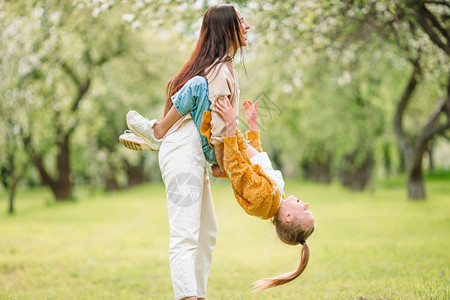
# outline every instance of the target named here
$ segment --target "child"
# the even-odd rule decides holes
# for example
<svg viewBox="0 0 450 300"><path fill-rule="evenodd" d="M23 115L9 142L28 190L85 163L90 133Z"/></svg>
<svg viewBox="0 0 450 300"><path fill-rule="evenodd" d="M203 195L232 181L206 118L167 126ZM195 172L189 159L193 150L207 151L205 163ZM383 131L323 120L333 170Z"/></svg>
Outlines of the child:
<svg viewBox="0 0 450 300"><path fill-rule="evenodd" d="M309 257L309 248L306 243L306 239L311 235L315 227L315 220L306 203L291 195L285 199L283 192L284 182L280 171L274 170L266 153L262 151L257 124L257 109L258 101L254 104L249 101L244 101L244 107L243 111L249 123L249 131L247 135L250 145L246 144L242 135L236 126L233 115L234 111L229 101L219 101L216 105L218 112L226 122L226 135L224 139L224 167L231 182L234 194L240 205L250 214L266 219L271 217L279 238L285 243L293 245L302 244L301 260L297 270L272 278L263 279L256 283L257 289L262 290L278 286L289 282L298 277L306 267Z"/></svg>

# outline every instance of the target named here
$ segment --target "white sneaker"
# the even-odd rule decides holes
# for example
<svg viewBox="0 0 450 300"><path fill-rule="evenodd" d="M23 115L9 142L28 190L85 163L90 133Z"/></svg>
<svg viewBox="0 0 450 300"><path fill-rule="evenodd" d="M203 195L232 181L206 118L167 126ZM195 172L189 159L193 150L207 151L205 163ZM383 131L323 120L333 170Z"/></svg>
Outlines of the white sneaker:
<svg viewBox="0 0 450 300"><path fill-rule="evenodd" d="M160 147L161 143L163 139L155 139L154 134L153 127L157 120L149 120L145 118L135 111L131 109L127 114L126 119L127 125L130 130L138 137L144 138L145 143L150 149L154 151L158 151Z"/></svg>
<svg viewBox="0 0 450 300"><path fill-rule="evenodd" d="M144 139L135 135L131 131L127 130L123 133L123 134L119 136L119 140L121 144L130 149L135 150L146 150L144 149L152 150L149 145L146 144Z"/></svg>

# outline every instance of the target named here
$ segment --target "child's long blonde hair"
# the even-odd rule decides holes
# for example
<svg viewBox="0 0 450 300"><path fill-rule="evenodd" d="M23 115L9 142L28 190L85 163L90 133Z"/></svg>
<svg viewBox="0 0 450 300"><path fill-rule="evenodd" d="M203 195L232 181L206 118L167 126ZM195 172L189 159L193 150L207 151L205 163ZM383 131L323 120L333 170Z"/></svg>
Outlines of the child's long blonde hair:
<svg viewBox="0 0 450 300"><path fill-rule="evenodd" d="M306 244L306 240L313 232L315 228L315 225L307 228L303 228L302 224L298 219L294 219L289 223L285 222L281 217L280 219L277 212L272 221L275 227L278 236L285 244L296 245L301 244L302 246L300 263L297 269L293 271L273 277L262 279L254 283L256 292L279 286L287 283L297 278L305 269L308 263L310 252L308 245Z"/></svg>

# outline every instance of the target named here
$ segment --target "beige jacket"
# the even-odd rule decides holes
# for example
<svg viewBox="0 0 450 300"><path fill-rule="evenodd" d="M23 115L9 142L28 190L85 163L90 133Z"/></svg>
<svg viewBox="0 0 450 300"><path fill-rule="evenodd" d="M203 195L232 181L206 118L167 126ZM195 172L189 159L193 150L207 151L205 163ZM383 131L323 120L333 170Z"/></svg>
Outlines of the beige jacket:
<svg viewBox="0 0 450 300"><path fill-rule="evenodd" d="M226 126L224 121L217 111L215 105L216 100L225 96L227 96L231 104L237 103L236 106L236 116L239 116L239 85L236 71L235 70L232 60L220 63L212 69L206 70L206 78L208 82L209 99L211 103L211 136L210 143L214 146L223 143L223 138L225 135Z"/></svg>

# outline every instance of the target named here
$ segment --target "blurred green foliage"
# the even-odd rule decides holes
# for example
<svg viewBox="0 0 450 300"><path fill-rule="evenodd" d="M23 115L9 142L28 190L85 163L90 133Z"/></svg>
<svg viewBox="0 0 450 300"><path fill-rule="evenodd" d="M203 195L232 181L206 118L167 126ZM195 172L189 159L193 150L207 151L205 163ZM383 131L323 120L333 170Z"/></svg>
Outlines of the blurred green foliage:
<svg viewBox="0 0 450 300"><path fill-rule="evenodd" d="M86 185L111 189L122 188L150 180L160 180L156 153L138 153L122 148L117 138L125 128L125 114L131 108L151 118L161 118L166 82L178 71L189 56L199 30L203 13L212 1L135 1L92 0L64 1L0 0L0 122L7 134L0 136L2 181L7 189L11 189L14 178L21 178L24 184L45 184L51 187L57 199L60 185ZM252 28L249 34L249 46L243 52L247 76L237 61L236 66L240 75L241 99L260 100L260 122L264 146L277 168L282 169L286 177L304 177L327 182L339 177L342 183L356 189L372 186L373 176L385 176L405 172L405 162L394 131L393 118L411 72L411 61L420 58L422 73L420 83L405 111L403 123L406 132L413 142L421 135L421 131L439 99L447 95L450 60L445 48L434 41L420 23L420 17L408 1L239 1L238 6ZM432 154L444 151L448 158L448 129L433 137L429 152L430 157L446 157ZM428 9L438 16L448 34L449 6L445 4L427 4ZM449 168L448 160L433 160L433 168ZM444 123L449 121L443 115L437 120ZM345 184L349 182L362 181L357 185ZM72 196L71 191L63 195Z"/></svg>

